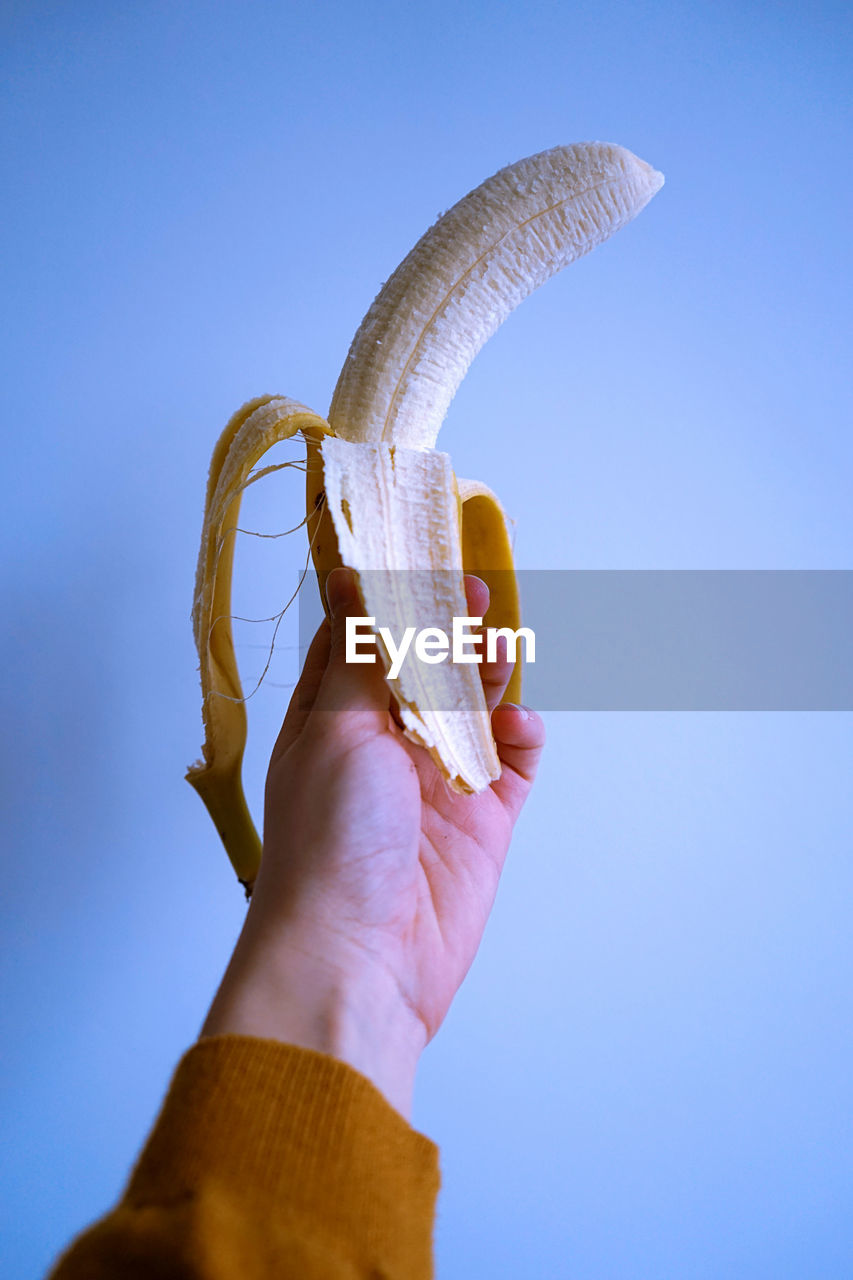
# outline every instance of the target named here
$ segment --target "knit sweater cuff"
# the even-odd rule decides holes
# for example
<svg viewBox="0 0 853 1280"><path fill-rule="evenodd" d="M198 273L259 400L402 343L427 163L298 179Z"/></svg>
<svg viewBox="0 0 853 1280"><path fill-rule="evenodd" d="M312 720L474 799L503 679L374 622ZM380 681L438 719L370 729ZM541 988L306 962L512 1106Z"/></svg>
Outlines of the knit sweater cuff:
<svg viewBox="0 0 853 1280"><path fill-rule="evenodd" d="M365 1260L381 1258L394 1275L412 1254L430 1258L434 1208L439 1186L438 1148L406 1122L367 1078L346 1064L313 1050L247 1036L227 1035L201 1040L181 1060L155 1126L131 1178L123 1203L129 1207L160 1206L191 1198L211 1185L252 1206L253 1215L273 1221L291 1217L312 1225L319 1238L346 1240Z"/></svg>

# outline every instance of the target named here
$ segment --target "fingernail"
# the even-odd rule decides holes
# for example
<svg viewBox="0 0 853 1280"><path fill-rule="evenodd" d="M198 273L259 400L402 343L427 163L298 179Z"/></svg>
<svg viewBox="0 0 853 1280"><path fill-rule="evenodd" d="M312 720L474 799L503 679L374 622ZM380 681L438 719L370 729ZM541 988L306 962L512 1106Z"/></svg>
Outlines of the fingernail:
<svg viewBox="0 0 853 1280"><path fill-rule="evenodd" d="M487 599L490 600L490 594L488 584L476 574L466 572L464 575L464 581L466 598L473 584L479 584L485 590Z"/></svg>
<svg viewBox="0 0 853 1280"><path fill-rule="evenodd" d="M507 703L502 703L502 705L517 711L523 720L528 720L530 717L530 711L524 706L519 704Z"/></svg>
<svg viewBox="0 0 853 1280"><path fill-rule="evenodd" d="M336 567L329 574L326 583L326 599L330 610L333 615L339 607L354 602L357 598L357 591L353 572L348 567Z"/></svg>

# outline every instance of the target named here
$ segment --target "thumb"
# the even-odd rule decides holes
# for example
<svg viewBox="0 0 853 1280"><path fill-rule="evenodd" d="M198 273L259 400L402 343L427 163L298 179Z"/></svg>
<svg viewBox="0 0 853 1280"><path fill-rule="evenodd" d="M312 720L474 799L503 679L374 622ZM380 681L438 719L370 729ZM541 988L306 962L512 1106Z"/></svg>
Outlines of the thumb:
<svg viewBox="0 0 853 1280"><path fill-rule="evenodd" d="M373 720L377 729L387 729L390 696L384 677L384 669L376 647L368 639L370 633L366 627L361 628L360 642L350 656L356 660L347 662L347 618L359 619L365 616L354 573L349 568L335 568L329 575L326 586L326 595L331 617L331 643L329 659L317 693L315 708L321 711L357 712L366 718L366 725Z"/></svg>

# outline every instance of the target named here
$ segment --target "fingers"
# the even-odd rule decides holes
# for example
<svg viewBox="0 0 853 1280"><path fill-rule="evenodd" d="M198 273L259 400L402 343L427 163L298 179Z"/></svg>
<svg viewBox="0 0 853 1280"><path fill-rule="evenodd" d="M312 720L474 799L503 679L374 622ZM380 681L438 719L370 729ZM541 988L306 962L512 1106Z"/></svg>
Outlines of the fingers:
<svg viewBox="0 0 853 1280"><path fill-rule="evenodd" d="M514 664L508 658L508 645L505 637L499 636L495 642L496 660L487 663L484 650L480 669L483 688L499 758L503 767L501 778L491 785L515 819L534 780L545 741L545 728L540 716L530 709L500 702L511 676ZM465 574L466 595L471 616L484 617L489 605L489 591L486 583L474 575Z"/></svg>
<svg viewBox="0 0 853 1280"><path fill-rule="evenodd" d="M490 603L490 594L487 584L477 576L470 574L464 574L464 584L467 603L471 617L484 617Z"/></svg>
<svg viewBox="0 0 853 1280"><path fill-rule="evenodd" d="M481 676L486 703L490 714L496 709L505 691L512 673L514 665L507 657L507 642L505 637L498 636L495 643L496 657L495 662L488 662L484 659L481 665Z"/></svg>
<svg viewBox="0 0 853 1280"><path fill-rule="evenodd" d="M293 691L283 724L272 752L271 763L284 753L300 734L314 703L329 657L331 634L328 621L325 616L310 645L300 677Z"/></svg>
<svg viewBox="0 0 853 1280"><path fill-rule="evenodd" d="M546 739L544 722L534 710L512 704L500 704L492 714L492 728L499 758L503 767L501 777L492 784L492 789L515 818L520 810L534 780Z"/></svg>
<svg viewBox="0 0 853 1280"><path fill-rule="evenodd" d="M360 646L363 655L375 659L368 662L346 662L346 618L362 618L364 613L353 573L347 568L336 568L329 574L326 587L327 599L331 613L331 638L328 662L322 675L314 703L315 711L345 711L359 714L363 727L375 727L377 731L387 729L388 723L389 693L384 677L384 668L374 646L367 644Z"/></svg>
<svg viewBox="0 0 853 1280"><path fill-rule="evenodd" d="M363 610L353 575L348 569L333 570L327 581L327 597L332 615L332 626L324 619L310 646L302 673L293 693L284 722L272 754L273 760L283 754L302 732L314 706L321 710L359 710L379 718L376 723L385 727L389 696L380 661L358 664L345 662L346 617L363 617ZM495 662L486 662L484 651L480 670L487 707L491 714L497 707L512 673L512 664L507 659L506 641L501 637L497 640ZM486 583L474 575L465 574L466 601L472 617L484 617L489 605L489 591ZM365 646L365 653L370 653L370 646ZM391 709L398 724L400 719Z"/></svg>
<svg viewBox="0 0 853 1280"><path fill-rule="evenodd" d="M482 642L480 650L481 655L480 672L486 704L490 714L496 708L508 685L514 664L507 659L507 643L505 637L498 637L496 641L496 659L490 663L486 661L485 641ZM465 574L466 596L471 617L485 617L490 601L490 593L486 583L475 575Z"/></svg>

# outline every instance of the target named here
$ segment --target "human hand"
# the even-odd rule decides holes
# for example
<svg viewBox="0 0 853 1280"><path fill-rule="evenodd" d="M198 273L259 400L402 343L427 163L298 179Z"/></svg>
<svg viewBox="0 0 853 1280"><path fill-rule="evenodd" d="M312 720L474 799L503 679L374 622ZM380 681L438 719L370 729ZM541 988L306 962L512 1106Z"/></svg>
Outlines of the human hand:
<svg viewBox="0 0 853 1280"><path fill-rule="evenodd" d="M344 659L345 617L364 613L350 572L336 569L327 582L332 624L324 621L314 639L271 758L266 789L263 860L243 932L202 1034L240 1032L278 1039L331 1053L364 1072L402 1113L408 1115L418 1054L438 1029L474 957L490 911L516 819L532 784L544 741L544 727L537 713L499 703L511 672L502 647L497 662L479 667L503 773L479 795L452 794L428 752L407 740L393 717L381 664L347 664ZM472 616L485 615L489 591L479 579L468 577L465 584Z"/></svg>

